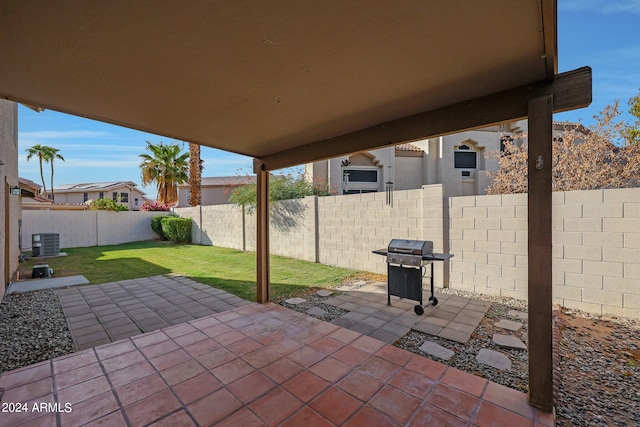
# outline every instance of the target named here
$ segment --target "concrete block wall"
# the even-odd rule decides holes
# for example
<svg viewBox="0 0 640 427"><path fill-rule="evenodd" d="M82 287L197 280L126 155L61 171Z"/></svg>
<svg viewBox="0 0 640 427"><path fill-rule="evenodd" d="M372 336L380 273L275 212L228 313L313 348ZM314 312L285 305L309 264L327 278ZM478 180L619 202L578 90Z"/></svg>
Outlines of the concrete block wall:
<svg viewBox="0 0 640 427"><path fill-rule="evenodd" d="M443 252L443 208L442 185L437 184L414 190L394 191L393 207L386 205L386 193L371 193L325 197L308 197L301 199L274 203L270 214L270 249L272 254L302 259L341 267L357 269L386 274L385 259L371 252L375 249L386 248L392 238L424 239L433 240L436 251ZM256 231L256 214L247 210L243 216L242 210L232 205L218 205L189 208L176 208L173 213L194 220L192 236L194 242L250 251L255 251ZM440 262L436 267L436 283L442 285L444 266Z"/></svg>
<svg viewBox="0 0 640 427"><path fill-rule="evenodd" d="M137 241L151 240L157 237L150 228L151 217L161 212L119 212L97 211L58 211L36 210L23 210L22 239L23 250L31 250L32 234L41 233L58 233L60 237L60 248L84 247L102 245L112 245Z"/></svg>
<svg viewBox="0 0 640 427"><path fill-rule="evenodd" d="M192 241L198 244L211 245L249 251L255 251L256 245L256 214L250 209L243 209L234 205L215 205L173 209L174 213L182 217L193 219L192 236ZM316 232L315 220L315 197L307 197L299 200L284 201L273 203L270 215L270 249L272 254L279 255L316 262L315 236Z"/></svg>
<svg viewBox="0 0 640 427"><path fill-rule="evenodd" d="M393 192L393 206L386 205L386 194L382 192L318 198L319 248L319 261L325 264L386 274L386 262L382 256L373 254L372 250L386 248L392 238L421 239L434 241L434 251L443 251L443 208L442 185L427 185L420 189ZM443 284L442 265L436 265L436 283Z"/></svg>
<svg viewBox="0 0 640 427"><path fill-rule="evenodd" d="M527 227L526 194L512 195L470 196L449 198L450 252L455 256L451 260L450 287L483 294L505 296L521 299L527 299Z"/></svg>
<svg viewBox="0 0 640 427"><path fill-rule="evenodd" d="M553 303L593 313L636 317L640 306L640 258L637 253L640 248L640 188L561 192L553 193ZM458 197L449 199L451 252L456 255L451 262L451 287L481 293L527 299L527 194L494 196Z"/></svg>

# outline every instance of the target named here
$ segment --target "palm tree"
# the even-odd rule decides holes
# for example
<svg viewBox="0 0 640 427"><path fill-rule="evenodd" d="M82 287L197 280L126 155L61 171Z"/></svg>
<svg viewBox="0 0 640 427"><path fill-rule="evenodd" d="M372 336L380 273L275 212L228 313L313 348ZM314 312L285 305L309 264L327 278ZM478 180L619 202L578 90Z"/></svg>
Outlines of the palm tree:
<svg viewBox="0 0 640 427"><path fill-rule="evenodd" d="M166 145L161 142L156 145L146 140L147 144L146 149L150 151L151 155L146 153L139 155L144 161L140 164L141 172L142 184L147 185L152 183L156 184L158 189L157 196L157 200L162 203L173 204L177 203L177 185L188 182L188 173L189 167L188 163L189 153L180 154L180 147L176 144L172 144Z"/></svg>
<svg viewBox="0 0 640 427"><path fill-rule="evenodd" d="M51 169L51 199L55 204L54 183L54 160L57 159L65 161L64 157L59 154L59 149L52 147L41 147L44 148L43 160L50 163Z"/></svg>
<svg viewBox="0 0 640 427"><path fill-rule="evenodd" d="M40 173L43 186L43 193L46 198L47 192L43 172L43 166L42 168L43 160L46 161L45 157L47 152L50 147L45 146L38 144L33 146L26 149L27 156L26 158L28 162L32 157L38 157L40 170Z"/></svg>
<svg viewBox="0 0 640 427"><path fill-rule="evenodd" d="M190 206L197 206L201 204L201 183L202 161L200 157L200 144L189 143L189 183L190 187L189 198L189 202Z"/></svg>

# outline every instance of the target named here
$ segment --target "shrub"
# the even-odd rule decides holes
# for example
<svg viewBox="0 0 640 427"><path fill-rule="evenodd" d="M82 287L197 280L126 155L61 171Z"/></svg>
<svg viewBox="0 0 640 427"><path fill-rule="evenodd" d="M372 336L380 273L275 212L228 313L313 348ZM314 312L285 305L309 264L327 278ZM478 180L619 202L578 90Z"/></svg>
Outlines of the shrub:
<svg viewBox="0 0 640 427"><path fill-rule="evenodd" d="M140 208L141 211L169 211L169 206L156 201L145 201Z"/></svg>
<svg viewBox="0 0 640 427"><path fill-rule="evenodd" d="M161 222L162 226L162 231L167 239L179 243L189 243L191 240L191 234L192 220L188 218L181 218L173 216L167 216L162 218Z"/></svg>
<svg viewBox="0 0 640 427"><path fill-rule="evenodd" d="M91 202L90 207L91 210L96 210L119 211L127 211L129 210L127 206L121 204L117 204L113 199L102 198Z"/></svg>
<svg viewBox="0 0 640 427"><path fill-rule="evenodd" d="M164 234L162 228L162 219L166 217L163 215L156 215L152 217L151 222L151 227L154 232L163 240L167 240L167 238Z"/></svg>

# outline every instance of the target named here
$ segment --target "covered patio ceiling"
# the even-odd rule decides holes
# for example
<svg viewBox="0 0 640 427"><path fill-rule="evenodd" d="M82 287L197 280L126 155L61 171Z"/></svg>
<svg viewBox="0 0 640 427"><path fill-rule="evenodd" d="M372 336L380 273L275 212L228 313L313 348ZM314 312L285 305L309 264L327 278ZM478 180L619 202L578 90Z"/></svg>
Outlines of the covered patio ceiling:
<svg viewBox="0 0 640 427"><path fill-rule="evenodd" d="M536 82L553 80L557 70L555 1L545 0L471 2L464 0L441 1L333 0L324 1L258 0L176 2L167 0L114 1L97 3L78 0L60 4L46 0L4 2L0 7L0 97L31 105L73 114L258 158L271 159L288 150L300 153L267 167L273 169L324 157L401 141L370 138L353 147L340 143L321 153L304 155L300 148L368 128Z"/></svg>

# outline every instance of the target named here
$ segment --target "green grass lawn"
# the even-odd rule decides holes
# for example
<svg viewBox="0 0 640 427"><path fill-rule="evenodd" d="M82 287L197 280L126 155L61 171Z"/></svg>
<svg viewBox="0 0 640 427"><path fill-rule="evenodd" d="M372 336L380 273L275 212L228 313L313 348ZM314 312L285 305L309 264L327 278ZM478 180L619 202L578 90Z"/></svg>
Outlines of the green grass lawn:
<svg viewBox="0 0 640 427"><path fill-rule="evenodd" d="M93 284L159 275L170 273L176 273L227 291L251 301L256 300L256 253L210 246L184 245L168 242L149 241L119 245L64 249L67 257L60 257L26 261L19 266L20 278L30 278L33 265L47 263L54 271L54 277L77 275L83 275ZM271 256L271 299L296 294L302 294L314 287L335 287L346 279L371 276L371 273L334 267L277 256Z"/></svg>

